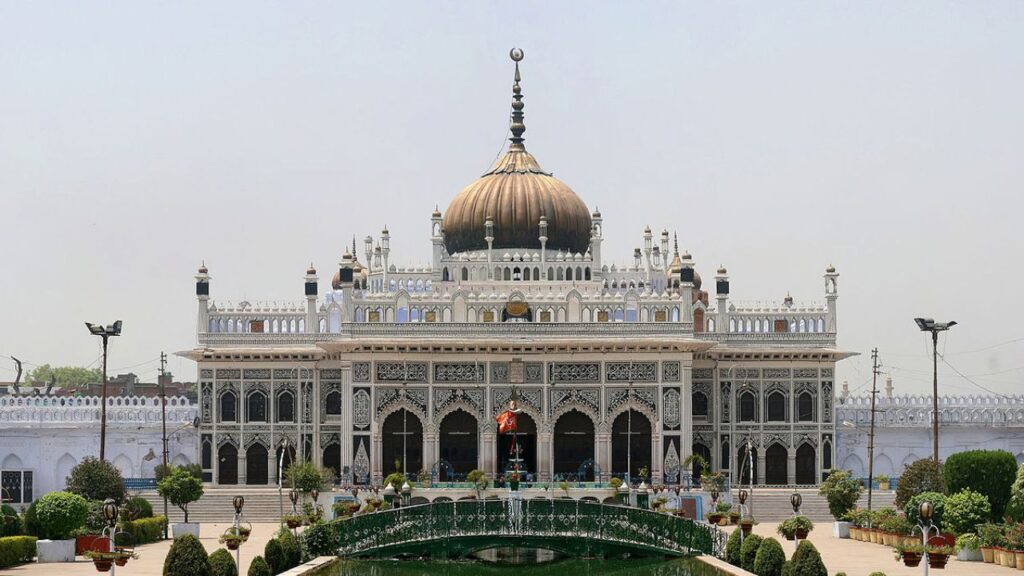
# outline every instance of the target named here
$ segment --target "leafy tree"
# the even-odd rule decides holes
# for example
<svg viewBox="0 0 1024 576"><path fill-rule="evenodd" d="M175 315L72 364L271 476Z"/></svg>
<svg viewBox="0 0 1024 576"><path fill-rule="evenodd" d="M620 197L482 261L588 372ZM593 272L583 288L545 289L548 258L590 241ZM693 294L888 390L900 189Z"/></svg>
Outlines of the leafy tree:
<svg viewBox="0 0 1024 576"><path fill-rule="evenodd" d="M157 489L160 496L165 497L173 504L181 509L184 514L184 521L188 524L188 505L200 499L203 493L203 483L183 467L174 467L169 475L159 482Z"/></svg>
<svg viewBox="0 0 1024 576"><path fill-rule="evenodd" d="M326 523L317 523L305 529L301 536L302 547L306 555L310 557L327 556L335 556L340 543L338 535L334 527Z"/></svg>
<svg viewBox="0 0 1024 576"><path fill-rule="evenodd" d="M383 483L385 487L390 484L396 491L400 491L402 486L406 481L405 475L400 472L395 472L388 475L385 479Z"/></svg>
<svg viewBox="0 0 1024 576"><path fill-rule="evenodd" d="M293 462L287 469L285 473L285 479L293 489L303 493L308 493L314 490L322 490L327 483L330 477L330 472L319 468L309 460Z"/></svg>
<svg viewBox="0 0 1024 576"><path fill-rule="evenodd" d="M759 548L764 539L760 536L755 534L751 534L744 537L740 550L740 567L749 572L754 572L754 562Z"/></svg>
<svg viewBox="0 0 1024 576"><path fill-rule="evenodd" d="M791 560L792 564L789 576L828 576L828 572L823 562L819 553L814 546L808 539L800 542Z"/></svg>
<svg viewBox="0 0 1024 576"><path fill-rule="evenodd" d="M834 469L820 486L819 493L827 498L830 513L837 521L854 508L862 490L861 486L852 476L851 471Z"/></svg>
<svg viewBox="0 0 1024 576"><path fill-rule="evenodd" d="M189 533L174 540L164 562L163 571L163 576L211 576L211 563L206 551L199 539Z"/></svg>
<svg viewBox="0 0 1024 576"><path fill-rule="evenodd" d="M165 468L163 464L159 464L154 467L154 472L155 480L158 482L168 475L174 466L170 465ZM202 481L202 469L199 463L194 463L181 466L180 467L186 470L198 479Z"/></svg>
<svg viewBox="0 0 1024 576"><path fill-rule="evenodd" d="M1016 478L1011 488L1011 496L1010 501L1004 513L1011 521L1018 522L1024 520L1024 463L1017 469Z"/></svg>
<svg viewBox="0 0 1024 576"><path fill-rule="evenodd" d="M906 466L899 480L896 492L895 505L899 508L904 508L909 500L915 495L926 492L946 493L943 471L943 466L941 462L936 462L930 458L917 460Z"/></svg>
<svg viewBox="0 0 1024 576"><path fill-rule="evenodd" d="M979 524L987 523L992 514L990 504L987 497L968 488L948 497L945 502L944 521L944 527L957 535L971 533L975 533Z"/></svg>
<svg viewBox="0 0 1024 576"><path fill-rule="evenodd" d="M219 548L209 555L209 560L211 568L210 576L238 576L238 569L230 552L223 548Z"/></svg>
<svg viewBox="0 0 1024 576"><path fill-rule="evenodd" d="M153 517L153 509L148 500L140 496L135 496L128 499L120 511L119 518L126 520L135 520L143 518L149 518Z"/></svg>
<svg viewBox="0 0 1024 576"><path fill-rule="evenodd" d="M107 460L102 461L92 456L86 456L72 470L66 480L67 490L90 500L104 501L109 498L113 500L120 505L124 500L125 493L124 486L124 480L119 470Z"/></svg>
<svg viewBox="0 0 1024 576"><path fill-rule="evenodd" d="M57 386L65 388L102 383L102 370L98 368L91 369L83 367L71 366L54 367L49 364L45 364L35 368L26 375L25 382L43 382L48 383L53 382Z"/></svg>
<svg viewBox="0 0 1024 576"><path fill-rule="evenodd" d="M953 454L947 460L944 467L945 493L954 494L968 488L987 497L991 507L991 520L1003 519L1004 512L1011 498L1017 467L1016 459L1012 453L1001 450L973 450Z"/></svg>
<svg viewBox="0 0 1024 576"><path fill-rule="evenodd" d="M779 542L773 538L768 538L762 542L756 553L752 571L758 576L781 576L782 567L786 559L784 550Z"/></svg>

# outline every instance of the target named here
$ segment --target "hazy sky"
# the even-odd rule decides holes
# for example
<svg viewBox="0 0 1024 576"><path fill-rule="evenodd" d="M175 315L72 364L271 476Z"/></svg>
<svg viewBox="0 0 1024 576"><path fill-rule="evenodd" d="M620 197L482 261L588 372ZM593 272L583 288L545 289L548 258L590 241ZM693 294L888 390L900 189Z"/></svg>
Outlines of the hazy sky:
<svg viewBox="0 0 1024 576"><path fill-rule="evenodd" d="M841 363L840 374L856 389L870 378L869 349L876 346L899 391L925 392L930 387L930 355L911 318L924 315L961 322L940 344L950 362L974 384L941 366L943 391L1018 393L1024 380L1021 214L1024 210L1024 2L928 2L573 3L563 2L0 2L0 317L0 352L36 364L91 364L100 350L82 323L124 320L124 335L113 344L109 367L155 378L158 355L194 346L196 310L192 276L203 258L211 270L213 299L301 301L304 269L312 260L328 278L351 239L391 228L393 263L426 263L430 255L429 215L489 167L505 138L512 72L508 48L521 45L528 149L605 217L605 255L626 264L646 225L676 231L706 280L720 263L729 267L735 300L823 300L823 271L830 262L840 271L839 345L863 356ZM194 378L194 364L175 357L169 367L178 377ZM14 379L11 361L0 357L0 380Z"/></svg>

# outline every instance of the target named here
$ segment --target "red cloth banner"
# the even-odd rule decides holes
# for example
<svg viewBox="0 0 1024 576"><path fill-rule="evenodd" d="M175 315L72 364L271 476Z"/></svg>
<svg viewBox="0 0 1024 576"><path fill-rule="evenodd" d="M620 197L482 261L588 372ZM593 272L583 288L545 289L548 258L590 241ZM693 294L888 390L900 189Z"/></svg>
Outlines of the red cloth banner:
<svg viewBox="0 0 1024 576"><path fill-rule="evenodd" d="M510 410L506 410L497 416L496 420L499 426L499 433L515 432L517 428L517 421L516 414Z"/></svg>

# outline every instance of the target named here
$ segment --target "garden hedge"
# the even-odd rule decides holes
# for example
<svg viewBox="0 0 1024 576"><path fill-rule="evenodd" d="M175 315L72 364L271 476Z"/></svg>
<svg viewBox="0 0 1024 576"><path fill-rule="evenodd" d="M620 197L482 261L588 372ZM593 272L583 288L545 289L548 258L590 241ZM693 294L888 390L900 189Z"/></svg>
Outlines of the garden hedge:
<svg viewBox="0 0 1024 576"><path fill-rule="evenodd" d="M211 576L238 576L238 570L232 554L227 550L223 548L219 548L209 555L209 559L211 567Z"/></svg>
<svg viewBox="0 0 1024 576"><path fill-rule="evenodd" d="M137 545L155 542L163 539L164 532L167 521L166 517L160 515L154 517L122 522L121 529L130 535L132 545Z"/></svg>
<svg viewBox="0 0 1024 576"><path fill-rule="evenodd" d="M0 537L17 536L22 534L22 521L15 509L6 504L0 505Z"/></svg>
<svg viewBox="0 0 1024 576"><path fill-rule="evenodd" d="M298 540L292 532L285 528L283 528L277 533L276 538L280 543L284 558L285 571L301 564L302 552L301 546Z"/></svg>
<svg viewBox="0 0 1024 576"><path fill-rule="evenodd" d="M36 554L36 546L37 538L30 536L12 536L0 538L0 568L7 568L18 564L31 562L34 558Z"/></svg>
<svg viewBox="0 0 1024 576"><path fill-rule="evenodd" d="M757 552L764 539L756 534L750 534L745 537L740 549L740 567L750 572L754 572L754 564Z"/></svg>
<svg viewBox="0 0 1024 576"><path fill-rule="evenodd" d="M211 564L206 551L199 539L189 533L175 540L166 556L163 568L163 576L211 576Z"/></svg>
<svg viewBox="0 0 1024 576"><path fill-rule="evenodd" d="M991 507L991 520L1001 520L1011 496L1011 488L1016 478L1017 464L1013 454L1000 450L973 450L953 454L947 460L944 467L944 479L947 494L954 494L968 488L987 497Z"/></svg>
<svg viewBox="0 0 1024 576"><path fill-rule="evenodd" d="M121 517L128 520L135 520L143 518L150 518L154 515L152 506L149 501L144 498L139 496L135 496L128 499L125 504L121 509Z"/></svg>
<svg viewBox="0 0 1024 576"><path fill-rule="evenodd" d="M947 497L945 505L944 517L944 526L955 535L971 533L976 533L978 525L988 522L991 516L991 507L987 498L983 495L968 488Z"/></svg>
<svg viewBox="0 0 1024 576"><path fill-rule="evenodd" d="M943 465L930 458L917 460L906 466L899 480L896 491L895 506L903 509L912 497L923 492L932 492L945 493L946 489L943 474Z"/></svg>
<svg viewBox="0 0 1024 576"><path fill-rule="evenodd" d="M306 556L314 558L320 556L333 556L337 554L337 550L340 544L337 532L334 527L327 523L317 523L307 528L303 533L301 537L302 545L303 550Z"/></svg>
<svg viewBox="0 0 1024 576"><path fill-rule="evenodd" d="M761 544L756 554L753 566L753 572L758 576L781 576L782 567L786 559L784 550L779 542L773 538L767 538Z"/></svg>

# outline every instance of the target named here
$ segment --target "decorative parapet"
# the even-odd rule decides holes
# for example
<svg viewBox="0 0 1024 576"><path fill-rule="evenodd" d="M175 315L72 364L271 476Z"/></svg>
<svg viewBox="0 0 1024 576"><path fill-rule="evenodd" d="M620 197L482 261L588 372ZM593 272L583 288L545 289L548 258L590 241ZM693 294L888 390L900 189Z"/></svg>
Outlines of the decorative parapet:
<svg viewBox="0 0 1024 576"><path fill-rule="evenodd" d="M100 422L101 397L13 396L0 397L0 425L70 424L77 425ZM160 399L155 397L107 397L107 424L113 426L159 426L161 422L161 410ZM166 417L168 425L178 425L190 422L196 417L196 406L184 397L167 397Z"/></svg>
<svg viewBox="0 0 1024 576"><path fill-rule="evenodd" d="M938 397L940 420L942 425L1024 427L1024 395L1003 396L989 395L955 395ZM893 397L881 396L876 402L876 425L888 427L929 427L932 421L932 395L902 395ZM848 397L836 399L837 422L849 422L859 426L870 424L871 396Z"/></svg>

